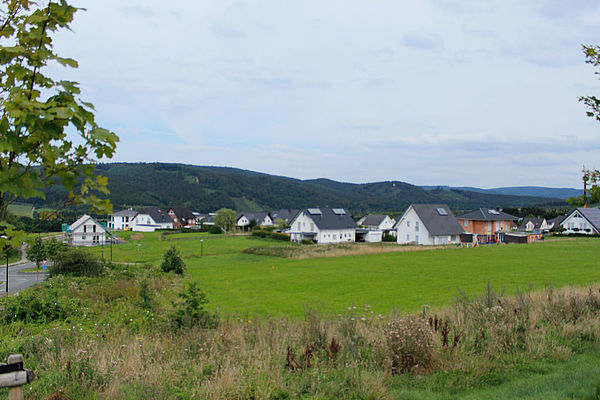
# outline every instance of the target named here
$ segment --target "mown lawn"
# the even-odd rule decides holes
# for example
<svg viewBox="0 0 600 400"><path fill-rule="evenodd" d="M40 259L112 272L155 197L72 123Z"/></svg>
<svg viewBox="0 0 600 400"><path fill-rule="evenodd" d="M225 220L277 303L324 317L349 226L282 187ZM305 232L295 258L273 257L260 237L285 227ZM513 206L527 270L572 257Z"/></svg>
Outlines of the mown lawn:
<svg viewBox="0 0 600 400"><path fill-rule="evenodd" d="M210 307L226 313L302 316L307 305L338 314L349 306L369 304L376 313L388 314L396 309L402 312L413 312L427 305L433 308L442 307L453 303L459 288L469 294L482 292L488 281L500 292L504 287L512 294L518 289L526 290L531 286L537 289L547 286L583 285L600 281L600 260L597 256L600 246L600 240L593 238L580 238L525 245L507 245L476 248L453 248L438 250L298 260L245 254L241 252L244 248L263 245L288 245L284 242L250 237L226 237L218 235L204 235L196 240L158 240L159 234L145 234L144 238L113 247L113 258L118 261L137 262L137 244L140 244L140 262L159 264L163 253L171 242L180 249L187 263L187 273L200 282L210 300ZM202 258L200 238L204 239ZM129 237L132 233L123 233L122 237Z"/></svg>

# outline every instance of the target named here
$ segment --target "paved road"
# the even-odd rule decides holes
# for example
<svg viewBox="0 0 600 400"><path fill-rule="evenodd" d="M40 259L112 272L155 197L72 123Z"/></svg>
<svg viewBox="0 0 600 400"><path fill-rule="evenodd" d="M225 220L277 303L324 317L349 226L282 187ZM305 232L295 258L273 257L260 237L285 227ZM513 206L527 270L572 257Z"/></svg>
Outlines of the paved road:
<svg viewBox="0 0 600 400"><path fill-rule="evenodd" d="M36 280L36 273L26 272L21 272L23 269L34 268L36 263L26 262L26 263L14 266L9 266L9 282L8 280L9 288L9 293L16 293L34 284L38 281L43 281L48 274L40 272ZM2 283L0 289L0 294L6 294L6 265L0 267L0 280Z"/></svg>

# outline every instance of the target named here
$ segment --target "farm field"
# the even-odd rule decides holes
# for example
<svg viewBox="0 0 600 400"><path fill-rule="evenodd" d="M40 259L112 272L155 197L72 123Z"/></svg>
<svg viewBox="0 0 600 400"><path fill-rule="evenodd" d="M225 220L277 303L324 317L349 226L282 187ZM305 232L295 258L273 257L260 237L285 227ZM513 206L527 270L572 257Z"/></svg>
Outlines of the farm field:
<svg viewBox="0 0 600 400"><path fill-rule="evenodd" d="M428 251L374 254L329 258L317 258L301 260L243 254L242 249L257 246L284 246L289 244L280 241L239 236L199 235L196 240L179 240L174 236L170 236L173 240L159 240L159 233L141 235L124 232L119 234L125 239L136 237L125 244L112 246L114 261L133 262L138 261L137 248L140 243L139 262L158 265L170 242L179 248L187 264L187 273L197 280L210 299L209 308L222 312L264 316L269 315L303 316L306 307L313 307L326 312L339 313L351 306L369 305L375 313L389 314L396 310L404 313L420 310L425 304L434 310L453 303L459 288L468 294L480 293L489 282L498 292L505 288L509 294L517 290L540 289L547 286L584 285L600 281L600 261L596 256L600 248L600 241L593 238L564 239L526 245L505 245L476 248L452 248ZM109 250L105 247L104 254L106 259ZM201 237L204 241L201 256ZM102 250L97 248L92 250L98 253Z"/></svg>

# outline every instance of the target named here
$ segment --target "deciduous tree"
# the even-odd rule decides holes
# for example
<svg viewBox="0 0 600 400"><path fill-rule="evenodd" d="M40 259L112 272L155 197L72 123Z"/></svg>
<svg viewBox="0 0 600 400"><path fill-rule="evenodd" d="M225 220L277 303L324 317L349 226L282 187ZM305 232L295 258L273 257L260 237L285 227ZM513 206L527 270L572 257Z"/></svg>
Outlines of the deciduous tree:
<svg viewBox="0 0 600 400"><path fill-rule="evenodd" d="M78 10L63 0L34 1L30 0L2 0L0 6L0 221L4 235L12 238L11 245L22 241L22 236L6 222L8 206L18 198L44 197L43 188L52 185L63 185L69 192L69 204L86 204L96 211L107 211L111 208L108 200L98 198L98 194L107 192L107 179L94 174L94 162L104 157L110 158L114 153L118 139L115 134L98 126L94 117L94 106L80 98L80 90L76 82L65 80L56 80L46 74L46 67L53 62L67 67L78 68L76 60L62 57L54 52L52 35L59 30L68 28ZM6 244L6 239L2 239L0 245Z"/></svg>
<svg viewBox="0 0 600 400"><path fill-rule="evenodd" d="M237 221L237 214L234 210L223 208L217 211L215 219L215 225L221 228L226 232L229 232L235 225Z"/></svg>

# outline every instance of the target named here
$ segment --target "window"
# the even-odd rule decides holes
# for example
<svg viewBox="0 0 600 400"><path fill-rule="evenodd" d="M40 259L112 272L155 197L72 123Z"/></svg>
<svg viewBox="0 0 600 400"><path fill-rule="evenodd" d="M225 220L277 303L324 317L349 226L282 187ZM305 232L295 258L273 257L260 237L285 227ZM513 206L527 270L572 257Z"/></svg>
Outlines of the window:
<svg viewBox="0 0 600 400"><path fill-rule="evenodd" d="M415 231L418 232L419 232L419 221L416 221L415 224Z"/></svg>
<svg viewBox="0 0 600 400"><path fill-rule="evenodd" d="M97 236L93 236L93 241L92 239L93 244L98 244L99 242L99 237Z"/></svg>
<svg viewBox="0 0 600 400"><path fill-rule="evenodd" d="M469 221L468 220L464 220L465 226L466 227L470 226L469 225Z"/></svg>
<svg viewBox="0 0 600 400"><path fill-rule="evenodd" d="M408 233L406 236L406 241L409 242L410 240L410 236Z"/></svg>
<svg viewBox="0 0 600 400"><path fill-rule="evenodd" d="M96 225L93 225L92 228L92 232L96 232Z"/></svg>
<svg viewBox="0 0 600 400"><path fill-rule="evenodd" d="M84 235L83 234L81 238L83 239L81 240L86 240L86 236Z"/></svg>
<svg viewBox="0 0 600 400"><path fill-rule="evenodd" d="M415 237L415 241L418 245L419 241L419 237L417 234Z"/></svg>
<svg viewBox="0 0 600 400"><path fill-rule="evenodd" d="M85 224L83 227L83 232L86 233L87 231L87 227Z"/></svg>
<svg viewBox="0 0 600 400"><path fill-rule="evenodd" d="M312 231L314 231L314 223L312 223L310 224L311 230Z"/></svg>
<svg viewBox="0 0 600 400"><path fill-rule="evenodd" d="M406 223L408 228L409 226L410 228L410 221L407 220Z"/></svg>
<svg viewBox="0 0 600 400"><path fill-rule="evenodd" d="M491 232L491 221L488 221L488 232Z"/></svg>
<svg viewBox="0 0 600 400"><path fill-rule="evenodd" d="M334 234L333 236L333 240L337 240L337 234Z"/></svg>

